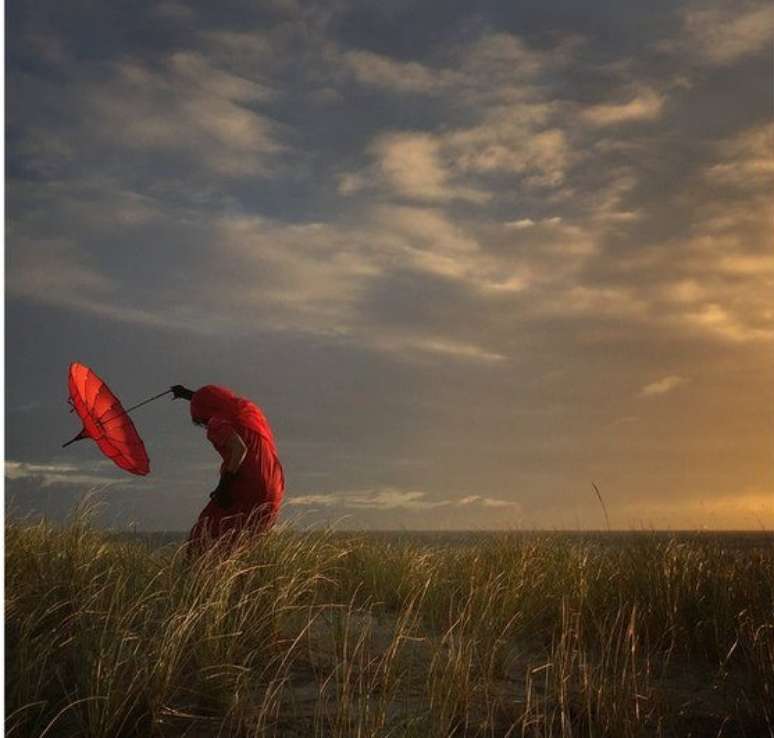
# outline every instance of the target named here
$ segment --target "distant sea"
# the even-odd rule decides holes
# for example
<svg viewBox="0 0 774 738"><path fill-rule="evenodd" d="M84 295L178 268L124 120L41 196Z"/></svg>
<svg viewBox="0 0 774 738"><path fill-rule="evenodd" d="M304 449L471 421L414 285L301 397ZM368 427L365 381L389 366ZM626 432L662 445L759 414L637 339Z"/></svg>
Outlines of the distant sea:
<svg viewBox="0 0 774 738"><path fill-rule="evenodd" d="M471 531L335 531L332 538L341 540L364 539L382 543L405 544L431 547L468 546L490 541L507 540L554 539L568 542L602 545L630 545L637 542L663 542L674 540L683 543L713 543L736 549L774 548L774 531L667 531L663 530L603 531ZM187 538L187 532L169 531L148 532L136 531L132 532L117 532L112 534L117 540L141 543L153 549L182 544Z"/></svg>

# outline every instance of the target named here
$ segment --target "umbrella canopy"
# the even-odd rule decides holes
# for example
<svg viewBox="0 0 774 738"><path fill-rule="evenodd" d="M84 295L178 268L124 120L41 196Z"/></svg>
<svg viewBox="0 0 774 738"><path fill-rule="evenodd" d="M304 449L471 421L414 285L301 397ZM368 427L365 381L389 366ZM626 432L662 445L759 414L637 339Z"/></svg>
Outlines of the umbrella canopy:
<svg viewBox="0 0 774 738"><path fill-rule="evenodd" d="M69 366L69 402L82 420L83 428L79 435L65 445L84 438L92 438L104 454L113 460L116 465L132 474L147 475L150 471L148 457L143 443L133 423L121 404L102 379L85 365L75 362Z"/></svg>

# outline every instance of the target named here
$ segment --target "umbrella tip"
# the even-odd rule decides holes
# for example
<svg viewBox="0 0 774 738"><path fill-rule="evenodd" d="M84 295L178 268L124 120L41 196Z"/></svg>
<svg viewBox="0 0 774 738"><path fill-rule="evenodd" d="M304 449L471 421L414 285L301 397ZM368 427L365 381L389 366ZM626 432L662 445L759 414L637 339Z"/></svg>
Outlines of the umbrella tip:
<svg viewBox="0 0 774 738"><path fill-rule="evenodd" d="M82 429L78 434L66 443L62 444L62 448L66 447L73 443L86 437L85 429Z"/></svg>

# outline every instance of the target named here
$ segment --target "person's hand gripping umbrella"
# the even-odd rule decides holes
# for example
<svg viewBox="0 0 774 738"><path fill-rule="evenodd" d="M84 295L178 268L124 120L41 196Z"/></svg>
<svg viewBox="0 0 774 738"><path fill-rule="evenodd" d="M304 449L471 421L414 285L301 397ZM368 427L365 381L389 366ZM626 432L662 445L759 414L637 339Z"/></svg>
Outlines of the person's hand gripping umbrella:
<svg viewBox="0 0 774 738"><path fill-rule="evenodd" d="M75 362L69 366L69 402L82 421L83 427L79 434L63 445L63 448L81 439L92 438L97 444L102 452L121 468L133 474L147 475L150 470L148 457L143 443L128 413L137 408L172 392L171 389L149 398L127 409L126 410L101 378L85 365Z"/></svg>

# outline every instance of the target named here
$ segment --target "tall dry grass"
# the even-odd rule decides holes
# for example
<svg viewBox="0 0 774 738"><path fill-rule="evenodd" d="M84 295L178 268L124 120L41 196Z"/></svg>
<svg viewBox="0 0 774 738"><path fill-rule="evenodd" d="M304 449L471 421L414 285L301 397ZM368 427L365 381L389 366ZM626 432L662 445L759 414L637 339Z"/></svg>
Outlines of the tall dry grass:
<svg viewBox="0 0 774 738"><path fill-rule="evenodd" d="M283 529L193 558L180 546L156 550L96 531L83 514L67 525L9 523L6 529L6 736L125 736L408 736L445 738L449 736L774 736L774 545L740 549L722 538L700 537L689 542L642 535L612 545L552 536L505 534L454 547Z"/></svg>

